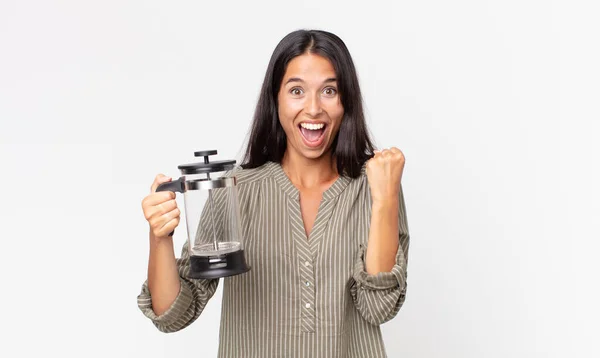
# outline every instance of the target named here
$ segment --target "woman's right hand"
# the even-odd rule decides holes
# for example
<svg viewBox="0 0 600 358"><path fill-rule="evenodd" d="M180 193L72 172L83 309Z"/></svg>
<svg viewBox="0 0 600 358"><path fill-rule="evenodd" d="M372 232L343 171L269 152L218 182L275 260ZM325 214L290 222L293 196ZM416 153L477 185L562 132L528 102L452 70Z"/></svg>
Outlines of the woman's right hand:
<svg viewBox="0 0 600 358"><path fill-rule="evenodd" d="M163 183L171 181L171 178L159 173L155 178L151 188L151 193L142 200L142 207L146 220L149 222L151 234L157 239L162 239L170 237L169 235L178 225L180 221L180 211L177 206L175 193L170 191L156 192L157 187Z"/></svg>

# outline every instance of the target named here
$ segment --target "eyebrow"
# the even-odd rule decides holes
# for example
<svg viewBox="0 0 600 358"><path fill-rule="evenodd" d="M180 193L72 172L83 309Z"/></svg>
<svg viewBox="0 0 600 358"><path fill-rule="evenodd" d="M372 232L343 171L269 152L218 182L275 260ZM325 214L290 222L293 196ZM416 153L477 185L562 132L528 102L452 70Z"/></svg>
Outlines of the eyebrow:
<svg viewBox="0 0 600 358"><path fill-rule="evenodd" d="M289 83L293 82L297 82L304 83L304 80L300 79L302 78L295 77L291 77L293 78L289 78L284 85L286 85ZM329 83L338 81L336 79L336 78L332 77L325 80L324 83Z"/></svg>

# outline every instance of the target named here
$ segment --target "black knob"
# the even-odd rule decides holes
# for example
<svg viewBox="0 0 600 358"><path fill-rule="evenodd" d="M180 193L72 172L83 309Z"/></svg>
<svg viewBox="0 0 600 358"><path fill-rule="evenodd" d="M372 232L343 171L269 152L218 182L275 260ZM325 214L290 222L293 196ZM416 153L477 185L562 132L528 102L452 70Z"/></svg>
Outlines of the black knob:
<svg viewBox="0 0 600 358"><path fill-rule="evenodd" d="M204 163L207 164L209 163L209 156L218 154L217 153L217 150L207 150L203 151L198 151L194 152L194 156L197 157L204 157Z"/></svg>

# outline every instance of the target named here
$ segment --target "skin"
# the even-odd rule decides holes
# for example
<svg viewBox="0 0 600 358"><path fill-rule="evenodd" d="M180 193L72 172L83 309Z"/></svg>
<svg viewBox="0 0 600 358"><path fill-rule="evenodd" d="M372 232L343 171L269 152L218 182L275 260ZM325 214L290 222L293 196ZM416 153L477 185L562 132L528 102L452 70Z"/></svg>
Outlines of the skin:
<svg viewBox="0 0 600 358"><path fill-rule="evenodd" d="M290 60L278 96L278 109L279 119L287 137L287 148L281 165L291 181L299 190L301 211L307 237L309 238L323 194L339 177L330 147L339 129L344 113L337 87L335 71L331 63L323 57L308 53ZM367 174L372 200L372 214L366 257L366 269L369 274L388 272L393 268L398 247L398 201L401 179L404 166L404 156L398 148L391 148L376 152L374 157L367 162ZM148 268L148 284L152 299L153 310L158 315L163 314L174 302L180 290L180 284L172 240L168 234L179 225L180 213L175 200L175 194L171 192L155 192L158 185L172 179L159 173L155 178L148 196L142 200L142 209L150 227L149 239L150 245L150 254ZM321 144L314 148L304 143L298 126L303 122L326 124L324 138Z"/></svg>
<svg viewBox="0 0 600 358"><path fill-rule="evenodd" d="M297 57L290 61L286 70L278 96L278 109L279 119L287 138L287 148L282 161L282 167L292 182L298 189L300 193L300 204L306 233L309 238L322 197L322 193L328 189L339 176L331 152L331 145L340 127L344 111L337 88L336 75L334 68L328 60L320 56L309 54L305 54ZM326 125L324 134L325 138L320 146L313 148L304 143L299 127L302 122L312 123L319 122Z"/></svg>
<svg viewBox="0 0 600 358"><path fill-rule="evenodd" d="M150 244L148 270L148 285L151 295L153 309L156 315L160 315L167 311L175 300L180 290L180 283L172 239L168 234L176 228L180 220L180 213L175 200L175 192L155 192L158 185L172 179L160 173L155 179L151 187L150 194L142 200L142 209L150 227L149 240Z"/></svg>
<svg viewBox="0 0 600 358"><path fill-rule="evenodd" d="M366 170L372 199L372 212L369 237L365 259L366 271L370 274L376 274L380 272L389 272L395 264L395 259L399 243L398 239L399 231L398 223L400 186L405 162L404 154L397 148L393 148L376 151L374 157L368 161Z"/></svg>

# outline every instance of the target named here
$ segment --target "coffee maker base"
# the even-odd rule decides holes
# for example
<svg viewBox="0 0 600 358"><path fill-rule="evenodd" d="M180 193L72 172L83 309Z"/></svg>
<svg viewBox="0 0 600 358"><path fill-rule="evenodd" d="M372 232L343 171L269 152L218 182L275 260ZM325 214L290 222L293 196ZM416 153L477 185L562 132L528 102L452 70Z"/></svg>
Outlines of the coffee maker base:
<svg viewBox="0 0 600 358"><path fill-rule="evenodd" d="M213 279L241 274L249 271L250 269L245 260L244 249L220 255L204 256L198 256L194 255L190 256L190 270L189 277L195 279Z"/></svg>

